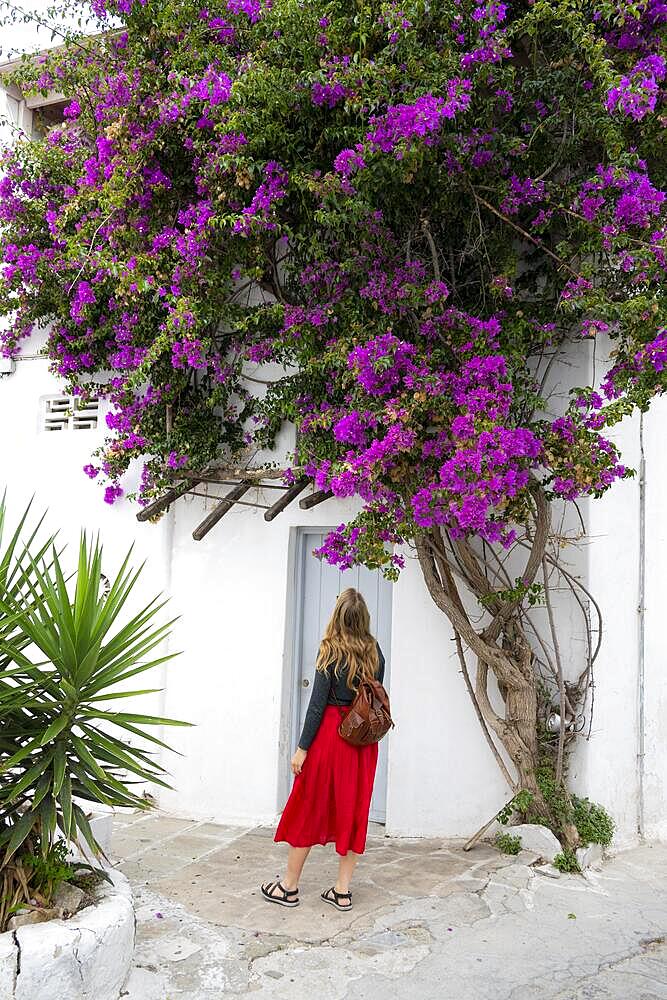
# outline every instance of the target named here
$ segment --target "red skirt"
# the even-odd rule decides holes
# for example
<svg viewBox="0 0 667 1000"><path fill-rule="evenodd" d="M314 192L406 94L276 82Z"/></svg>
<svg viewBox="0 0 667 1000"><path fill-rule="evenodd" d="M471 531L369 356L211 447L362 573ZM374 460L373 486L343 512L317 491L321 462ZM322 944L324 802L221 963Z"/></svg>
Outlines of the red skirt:
<svg viewBox="0 0 667 1000"><path fill-rule="evenodd" d="M361 855L365 848L369 812L378 755L378 744L361 747L353 746L341 738L337 729L347 709L327 705L319 728L309 750L300 774L296 776L293 787L285 807L274 838L276 842L284 841L295 847L306 847L334 842L337 853L344 856L349 850Z"/></svg>

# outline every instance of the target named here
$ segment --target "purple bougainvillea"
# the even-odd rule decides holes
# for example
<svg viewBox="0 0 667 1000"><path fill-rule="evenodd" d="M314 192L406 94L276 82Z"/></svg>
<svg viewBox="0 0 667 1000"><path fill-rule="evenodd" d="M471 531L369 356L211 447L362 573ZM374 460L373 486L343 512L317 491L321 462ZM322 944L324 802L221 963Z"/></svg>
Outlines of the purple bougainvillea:
<svg viewBox="0 0 667 1000"><path fill-rule="evenodd" d="M268 453L286 419L299 431L286 482L305 471L319 487L355 501L359 514L329 533L319 554L344 568L362 561L395 576L403 561L391 548L436 526L456 538L512 545L518 527L531 522L536 488L567 501L599 495L628 473L606 429L667 386L667 198L663 155L666 8L656 0L630 7L603 3L567 10L567 31L558 6L453 0L430 6L393 0L357 15L351 5L291 5L278 0L225 0L199 7L166 7L155 0L93 0L105 44L66 44L19 71L25 91L57 90L67 95L63 121L38 142L16 141L0 155L0 304L2 352L14 355L35 327L48 327L46 352L71 394L104 399L109 438L84 470L111 504L128 495L130 470L138 459L138 502L150 502L181 470ZM569 344L613 352L613 366L554 410L544 391L551 358L564 356Z"/></svg>

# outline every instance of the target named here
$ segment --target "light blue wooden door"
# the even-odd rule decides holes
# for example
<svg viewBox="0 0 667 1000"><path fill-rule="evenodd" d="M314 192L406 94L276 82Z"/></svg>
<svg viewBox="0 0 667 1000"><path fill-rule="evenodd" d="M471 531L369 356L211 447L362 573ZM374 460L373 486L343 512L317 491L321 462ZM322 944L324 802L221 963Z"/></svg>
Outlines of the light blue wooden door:
<svg viewBox="0 0 667 1000"><path fill-rule="evenodd" d="M389 692L392 585L379 572L360 567L341 572L335 567L314 557L311 552L322 544L325 536L320 532L302 530L299 536L297 585L298 591L296 650L296 679L298 694L292 745L296 746L307 708L312 688L315 662L321 638L332 613L337 598L341 591L349 587L357 588L366 600L371 618L371 630L378 640L386 660L385 685ZM387 754L389 736L380 742L378 763L370 816L372 821L384 823L386 815Z"/></svg>

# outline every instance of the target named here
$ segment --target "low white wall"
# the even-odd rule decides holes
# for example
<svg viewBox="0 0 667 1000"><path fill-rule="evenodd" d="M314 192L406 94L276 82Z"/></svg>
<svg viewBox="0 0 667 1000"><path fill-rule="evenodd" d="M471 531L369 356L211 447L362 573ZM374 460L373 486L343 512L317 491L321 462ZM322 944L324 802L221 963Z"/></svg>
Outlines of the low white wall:
<svg viewBox="0 0 667 1000"><path fill-rule="evenodd" d="M131 890L127 879L119 872L113 871L113 886L104 883L99 890L98 902L82 910L67 921L55 920L0 934L0 1000L119 1000L132 965L135 935L135 919Z"/></svg>

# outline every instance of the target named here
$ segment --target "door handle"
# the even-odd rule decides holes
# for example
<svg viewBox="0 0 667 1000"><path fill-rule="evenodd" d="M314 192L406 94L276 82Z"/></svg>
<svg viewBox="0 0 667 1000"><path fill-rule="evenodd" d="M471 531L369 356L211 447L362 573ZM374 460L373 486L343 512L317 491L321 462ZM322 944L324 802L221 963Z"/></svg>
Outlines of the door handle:
<svg viewBox="0 0 667 1000"><path fill-rule="evenodd" d="M310 683L309 679L306 678L302 680L302 685L304 688L308 688L310 684Z"/></svg>

